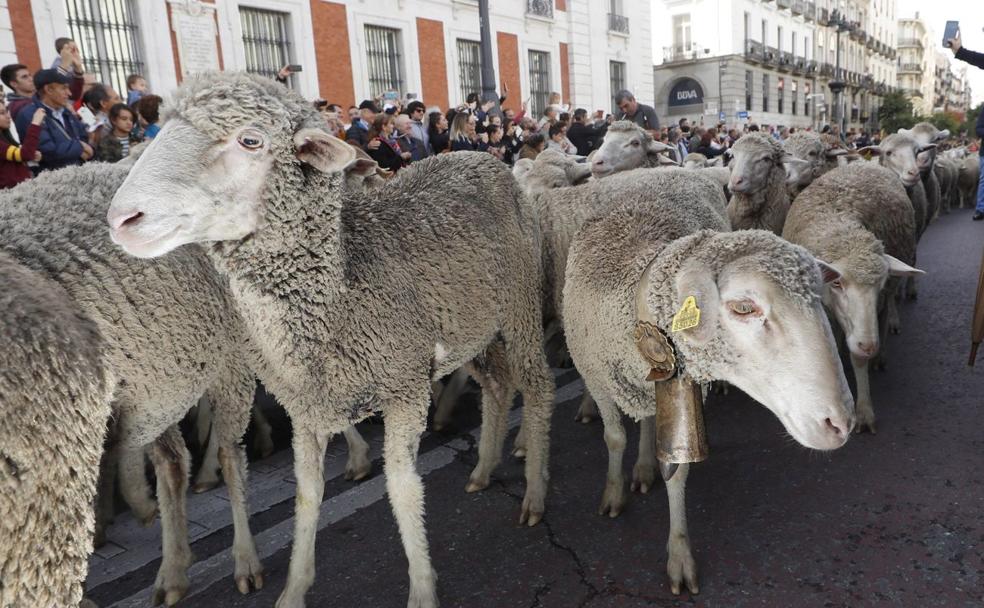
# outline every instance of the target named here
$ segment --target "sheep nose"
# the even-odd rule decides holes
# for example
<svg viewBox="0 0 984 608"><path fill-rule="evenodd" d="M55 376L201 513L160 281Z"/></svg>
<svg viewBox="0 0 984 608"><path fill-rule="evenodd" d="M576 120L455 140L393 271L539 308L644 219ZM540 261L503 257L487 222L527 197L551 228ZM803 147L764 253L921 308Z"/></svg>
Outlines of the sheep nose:
<svg viewBox="0 0 984 608"><path fill-rule="evenodd" d="M832 431L836 436L841 437L848 434L852 425L845 421L833 419L829 417L825 419L825 423L828 430Z"/></svg>
<svg viewBox="0 0 984 608"><path fill-rule="evenodd" d="M145 214L139 211L131 211L122 213L110 219L110 224L113 230L118 230L124 227L133 227L138 224Z"/></svg>
<svg viewBox="0 0 984 608"><path fill-rule="evenodd" d="M602 167L604 164L604 160L600 159L598 159L593 161L592 166L595 167Z"/></svg>
<svg viewBox="0 0 984 608"><path fill-rule="evenodd" d="M877 342L873 342L859 341L856 345L857 349L869 357L873 356L877 353L879 346Z"/></svg>

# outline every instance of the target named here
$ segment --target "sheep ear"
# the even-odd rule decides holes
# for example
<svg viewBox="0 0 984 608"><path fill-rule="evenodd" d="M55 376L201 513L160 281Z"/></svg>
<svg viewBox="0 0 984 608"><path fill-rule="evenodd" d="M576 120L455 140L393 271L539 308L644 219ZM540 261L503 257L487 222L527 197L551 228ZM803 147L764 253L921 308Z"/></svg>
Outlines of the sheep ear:
<svg viewBox="0 0 984 608"><path fill-rule="evenodd" d="M935 150L938 144L932 143L924 144L919 146L916 153L917 155L931 150Z"/></svg>
<svg viewBox="0 0 984 608"><path fill-rule="evenodd" d="M375 173L379 170L379 166L377 162L370 157L361 148L352 148L355 152L356 156L344 169L347 174L367 177Z"/></svg>
<svg viewBox="0 0 984 608"><path fill-rule="evenodd" d="M673 333L673 337L682 336L687 342L695 344L705 344L711 340L717 330L717 320L720 297L718 288L713 276L707 269L692 263L682 267L676 278L676 300L677 312L683 308L689 297L693 297L700 312L699 322L696 326Z"/></svg>
<svg viewBox="0 0 984 608"><path fill-rule="evenodd" d="M832 282L841 278L841 273L833 266L818 258L814 258L821 272L822 279L824 284Z"/></svg>
<svg viewBox="0 0 984 608"><path fill-rule="evenodd" d="M715 166L723 166L724 159L724 155L720 155L709 161L706 166L710 167Z"/></svg>
<svg viewBox="0 0 984 608"><path fill-rule="evenodd" d="M848 154L848 150L843 148L836 148L834 149L830 149L826 151L825 155L828 159L832 159Z"/></svg>
<svg viewBox="0 0 984 608"><path fill-rule="evenodd" d="M912 131L908 129L903 128L899 128L897 132L899 134L903 135L907 135L907 136L912 134Z"/></svg>
<svg viewBox="0 0 984 608"><path fill-rule="evenodd" d="M582 183L592 176L591 165L579 162L569 164L566 168L566 171L569 182L573 185L577 185Z"/></svg>
<svg viewBox="0 0 984 608"><path fill-rule="evenodd" d="M933 141L942 141L947 139L950 137L950 133L948 129L943 130L938 132Z"/></svg>
<svg viewBox="0 0 984 608"><path fill-rule="evenodd" d="M899 277L910 277L925 274L925 272L919 269L915 268L888 254L882 255L888 264L889 275Z"/></svg>
<svg viewBox="0 0 984 608"><path fill-rule="evenodd" d="M802 172L806 169L809 164L809 162L805 160L792 157L784 158L783 163L786 175L786 183L791 185L798 181Z"/></svg>
<svg viewBox="0 0 984 608"><path fill-rule="evenodd" d="M662 152L670 151L672 148L668 145L663 143L656 140L652 140L649 144L647 151L647 154L652 155L656 155Z"/></svg>
<svg viewBox="0 0 984 608"><path fill-rule="evenodd" d="M858 149L856 152L860 155L866 156L867 155L876 156L880 156L882 152L881 146L874 145L872 146L868 146Z"/></svg>
<svg viewBox="0 0 984 608"><path fill-rule="evenodd" d="M534 165L533 160L526 158L522 159L518 159L515 163L512 172L515 179L521 180L533 169Z"/></svg>
<svg viewBox="0 0 984 608"><path fill-rule="evenodd" d="M660 165L673 166L679 166L677 162L673 159L668 157L664 154L660 154L658 157Z"/></svg>
<svg viewBox="0 0 984 608"><path fill-rule="evenodd" d="M342 171L357 158L353 147L321 130L313 128L305 128L294 134L294 141L297 158L303 162L323 172L328 173Z"/></svg>

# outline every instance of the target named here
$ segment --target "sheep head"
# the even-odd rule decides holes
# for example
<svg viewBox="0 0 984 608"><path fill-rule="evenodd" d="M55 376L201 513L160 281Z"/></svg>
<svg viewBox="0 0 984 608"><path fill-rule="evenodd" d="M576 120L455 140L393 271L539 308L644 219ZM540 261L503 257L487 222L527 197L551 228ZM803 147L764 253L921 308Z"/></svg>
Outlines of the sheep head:
<svg viewBox="0 0 984 608"><path fill-rule="evenodd" d="M266 218L268 200L281 194L272 189L290 187L326 190L329 186L315 176L341 173L357 156L352 148L324 131L324 123L310 103L271 80L242 73L206 74L186 81L176 93L164 128L144 152L113 199L107 216L113 240L134 256L157 257L185 243L209 241L236 241L253 233Z"/></svg>
<svg viewBox="0 0 984 608"><path fill-rule="evenodd" d="M797 131L783 143L783 148L786 153L783 160L787 176L787 185L804 188L826 171L831 168L831 162L836 163L838 158L849 153L846 149L839 147L832 147L830 143L814 132Z"/></svg>
<svg viewBox="0 0 984 608"><path fill-rule="evenodd" d="M579 162L580 157L571 156L554 149L547 149L538 154L535 160L527 162L518 161L513 170L513 174L524 191L530 195L539 193L556 188L579 185L587 180L591 175L591 168L587 163Z"/></svg>
<svg viewBox="0 0 984 608"><path fill-rule="evenodd" d="M729 188L734 193L752 194L768 188L776 172L781 171L785 180L785 172L784 161L787 156L779 143L771 137L765 134L754 132L742 136L730 150L732 158L730 165L731 177Z"/></svg>
<svg viewBox="0 0 984 608"><path fill-rule="evenodd" d="M608 176L614 173L644 167L655 167L661 165L660 152L672 151L672 147L654 140L650 134L631 121L617 121L609 126L602 144L592 155L591 173L597 178Z"/></svg>
<svg viewBox="0 0 984 608"><path fill-rule="evenodd" d="M887 136L878 146L869 146L858 150L862 154L869 153L879 157L880 164L896 173L906 187L914 186L920 179L920 171L917 159L918 155L936 147L936 144L919 144L913 136L906 134L894 134Z"/></svg>
<svg viewBox="0 0 984 608"><path fill-rule="evenodd" d="M665 295L667 286L672 294L672 308L679 309L689 297L694 297L701 312L699 325L670 334L683 358L686 372L698 380L720 379L733 383L775 413L796 441L814 449L833 449L845 444L854 421L853 401L839 359L830 326L818 295L823 280L831 281L838 277L835 271L818 263L807 251L765 231L751 230L731 233L698 232L671 243L661 256L680 263L678 271L658 290ZM659 298L651 292L650 306Z"/></svg>

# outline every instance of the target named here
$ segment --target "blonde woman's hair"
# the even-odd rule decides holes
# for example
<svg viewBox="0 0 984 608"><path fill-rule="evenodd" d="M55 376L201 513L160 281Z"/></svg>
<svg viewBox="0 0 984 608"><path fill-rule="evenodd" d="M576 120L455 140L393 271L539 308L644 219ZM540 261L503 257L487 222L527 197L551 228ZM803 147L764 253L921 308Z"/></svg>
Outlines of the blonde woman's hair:
<svg viewBox="0 0 984 608"><path fill-rule="evenodd" d="M452 123L449 136L451 141L454 141L462 139L471 141L468 132L468 123L471 116L470 112L457 112Z"/></svg>

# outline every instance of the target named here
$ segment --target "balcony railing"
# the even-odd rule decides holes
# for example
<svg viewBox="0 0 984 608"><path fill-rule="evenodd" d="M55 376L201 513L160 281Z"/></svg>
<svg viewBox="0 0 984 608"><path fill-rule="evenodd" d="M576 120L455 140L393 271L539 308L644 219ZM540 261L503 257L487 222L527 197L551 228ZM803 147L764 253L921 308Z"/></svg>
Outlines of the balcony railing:
<svg viewBox="0 0 984 608"><path fill-rule="evenodd" d="M801 57L795 57L793 63L793 71L796 73L805 73L807 70L807 62L805 58Z"/></svg>
<svg viewBox="0 0 984 608"><path fill-rule="evenodd" d="M820 66L818 62L814 60L806 61L805 68L805 72L810 75L817 74Z"/></svg>
<svg viewBox="0 0 984 608"><path fill-rule="evenodd" d="M629 20L626 16L618 14L608 13L608 31L629 35Z"/></svg>
<svg viewBox="0 0 984 608"><path fill-rule="evenodd" d="M921 65L917 63L904 63L899 65L899 73L922 73Z"/></svg>
<svg viewBox="0 0 984 608"><path fill-rule="evenodd" d="M767 45L764 49L763 63L774 66L778 65L779 59L780 54L777 48L768 46Z"/></svg>
<svg viewBox="0 0 984 608"><path fill-rule="evenodd" d="M745 40L745 56L749 61L758 62L763 62L765 50L763 45L759 42L752 40Z"/></svg>
<svg viewBox="0 0 984 608"><path fill-rule="evenodd" d="M827 26L829 23L830 13L827 8L820 8L817 20L818 23L823 26Z"/></svg>
<svg viewBox="0 0 984 608"><path fill-rule="evenodd" d="M794 56L789 51L778 51L776 66L781 71L788 71L792 69L794 61Z"/></svg>
<svg viewBox="0 0 984 608"><path fill-rule="evenodd" d="M821 76L830 78L834 77L835 73L835 69L834 65L827 63L821 63L819 72Z"/></svg>
<svg viewBox="0 0 984 608"><path fill-rule="evenodd" d="M922 98L924 93L919 89L903 89L903 93L907 96L912 97L917 97Z"/></svg>
<svg viewBox="0 0 984 608"><path fill-rule="evenodd" d="M710 50L705 48L700 48L696 45L692 44L688 46L678 45L680 46L663 47L664 59L664 63L673 63L678 62L693 61L710 55Z"/></svg>
<svg viewBox="0 0 984 608"><path fill-rule="evenodd" d="M526 14L546 18L553 18L554 2L553 0L527 0L526 5Z"/></svg>
<svg viewBox="0 0 984 608"><path fill-rule="evenodd" d="M897 45L899 48L906 47L914 47L923 48L923 44L921 38L899 38Z"/></svg>

